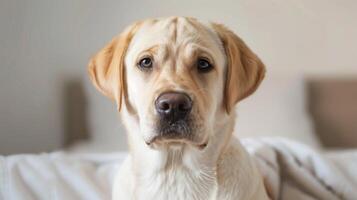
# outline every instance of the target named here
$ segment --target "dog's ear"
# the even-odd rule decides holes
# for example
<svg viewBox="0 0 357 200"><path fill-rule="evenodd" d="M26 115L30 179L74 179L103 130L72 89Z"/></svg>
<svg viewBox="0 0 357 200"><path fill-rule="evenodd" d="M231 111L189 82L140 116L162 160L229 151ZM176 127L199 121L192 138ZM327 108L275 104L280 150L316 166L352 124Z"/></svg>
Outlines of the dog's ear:
<svg viewBox="0 0 357 200"><path fill-rule="evenodd" d="M212 23L212 26L219 36L224 46L227 57L227 70L225 88L225 102L226 110L229 114L234 107L237 102L243 99L253 93L257 88L263 79L265 74L265 67L261 60L257 57L241 39L235 34L223 25L219 24Z"/></svg>
<svg viewBox="0 0 357 200"><path fill-rule="evenodd" d="M139 26L139 23L135 23L135 24L129 27L122 33L116 37L110 42L94 56L91 59L88 65L88 70L90 78L93 83L98 90L106 96L116 101L117 107L120 112L123 97L126 93L125 70L124 61L126 52L131 40Z"/></svg>

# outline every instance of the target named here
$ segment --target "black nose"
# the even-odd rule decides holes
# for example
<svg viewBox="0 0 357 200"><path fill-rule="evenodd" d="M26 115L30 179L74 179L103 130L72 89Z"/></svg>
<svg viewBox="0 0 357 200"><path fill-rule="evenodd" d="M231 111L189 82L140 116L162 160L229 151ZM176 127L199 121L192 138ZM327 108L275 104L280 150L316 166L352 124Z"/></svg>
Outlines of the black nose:
<svg viewBox="0 0 357 200"><path fill-rule="evenodd" d="M183 93L175 92L169 92L161 94L158 98L157 98L155 103L155 107L159 115L166 120L173 121L177 121L185 118L190 112L192 108L192 102L190 98L187 94Z"/></svg>

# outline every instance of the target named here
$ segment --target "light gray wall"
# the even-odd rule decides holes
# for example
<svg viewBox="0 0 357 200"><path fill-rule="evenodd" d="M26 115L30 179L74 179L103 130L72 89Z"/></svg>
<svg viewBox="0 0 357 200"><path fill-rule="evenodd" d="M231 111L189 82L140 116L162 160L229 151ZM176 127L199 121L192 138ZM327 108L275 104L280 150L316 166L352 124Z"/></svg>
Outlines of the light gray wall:
<svg viewBox="0 0 357 200"><path fill-rule="evenodd" d="M86 66L90 56L103 45L114 35L118 33L126 22L123 17L124 13L117 12L118 7L123 7L119 1L113 1L103 4L98 1L27 1L10 0L1 2L0 8L1 22L0 39L1 43L0 48L1 63L0 76L0 154L47 151L59 148L64 143L66 131L66 117L68 85L78 81L84 85L86 94L93 97L84 104L98 101L98 106L88 112L101 116L91 124L95 127L98 123L98 129L102 131L109 122L112 134L118 134L119 128L114 107L112 104L92 89L87 78ZM125 144L125 141L119 142L117 144Z"/></svg>
<svg viewBox="0 0 357 200"><path fill-rule="evenodd" d="M193 16L201 19L223 22L241 35L244 39L264 60L270 73L290 73L299 72L310 75L324 76L357 74L356 58L357 12L357 1L352 0L340 1L336 0L328 1L318 0L314 1L304 0L270 0L266 1L254 0L222 0L218 1L192 0L141 1L137 0L126 1L112 0L101 1L97 0L31 0L0 0L0 7L0 142L0 154L47 151L59 148L64 143L68 124L68 113L74 108L65 105L71 93L67 89L74 83L83 86L86 101L76 105L85 107L88 118L89 130L94 138L108 142L107 138L121 148L125 148L125 137L116 115L115 106L94 90L87 79L86 65L90 57L125 26L136 20L149 17L180 15Z"/></svg>

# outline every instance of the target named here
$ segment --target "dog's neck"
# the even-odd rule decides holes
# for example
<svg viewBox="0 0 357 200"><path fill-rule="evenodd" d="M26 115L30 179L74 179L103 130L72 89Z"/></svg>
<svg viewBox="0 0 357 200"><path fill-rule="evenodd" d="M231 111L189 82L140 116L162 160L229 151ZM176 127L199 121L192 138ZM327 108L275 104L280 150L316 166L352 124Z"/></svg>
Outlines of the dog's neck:
<svg viewBox="0 0 357 200"><path fill-rule="evenodd" d="M134 177L134 193L138 199L209 199L216 196L219 182L218 177L218 166L222 156L228 145L231 139L234 125L234 115L225 120L221 120L227 123L217 125L216 132L212 134L209 142L205 149L201 150L196 147L188 145L184 145L177 147L168 147L158 150L152 149L137 135L129 135L131 162ZM134 127L127 127L132 131Z"/></svg>
<svg viewBox="0 0 357 200"><path fill-rule="evenodd" d="M170 148L163 150L152 150L145 153L140 152L132 153L132 166L134 166L135 185L134 192L137 196L137 199L165 199L194 199L195 196L200 197L198 199L208 199L217 188L216 171L217 166L213 163L204 163L205 159L201 158L197 151L188 146L181 146L183 147Z"/></svg>

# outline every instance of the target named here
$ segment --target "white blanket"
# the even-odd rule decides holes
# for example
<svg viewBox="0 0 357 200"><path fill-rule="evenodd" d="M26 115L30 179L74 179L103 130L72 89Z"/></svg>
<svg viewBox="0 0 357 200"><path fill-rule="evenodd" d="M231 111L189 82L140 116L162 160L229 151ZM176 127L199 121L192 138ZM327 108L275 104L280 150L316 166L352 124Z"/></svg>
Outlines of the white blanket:
<svg viewBox="0 0 357 200"><path fill-rule="evenodd" d="M120 154L75 155L58 152L54 153L37 155L18 155L6 157L0 157L0 200L102 200L111 199L111 187L113 180L115 174L126 155Z"/></svg>
<svg viewBox="0 0 357 200"><path fill-rule="evenodd" d="M294 200L310 199L326 200L343 199L350 200L357 199L357 151L328 154L320 154L303 145L281 139L244 139L242 143L255 159L265 179L265 183L273 199ZM6 157L0 157L0 200L36 199L51 200L68 200L75 199L92 200L110 199L112 182L115 174L124 158L125 154L76 155L63 153L52 153L37 155L18 155Z"/></svg>
<svg viewBox="0 0 357 200"><path fill-rule="evenodd" d="M268 189L270 194L274 199L293 200L357 200L357 150L329 153L319 153L304 145L283 139L261 139L250 140L248 139L241 141L248 151L255 159L265 180L265 184Z"/></svg>

